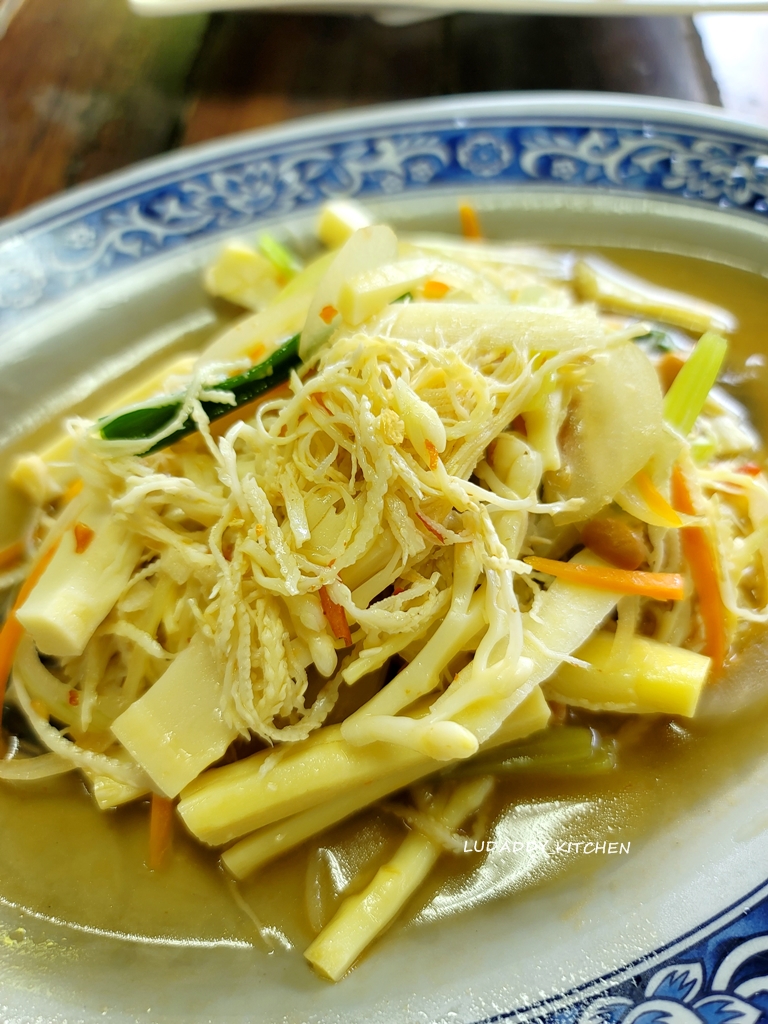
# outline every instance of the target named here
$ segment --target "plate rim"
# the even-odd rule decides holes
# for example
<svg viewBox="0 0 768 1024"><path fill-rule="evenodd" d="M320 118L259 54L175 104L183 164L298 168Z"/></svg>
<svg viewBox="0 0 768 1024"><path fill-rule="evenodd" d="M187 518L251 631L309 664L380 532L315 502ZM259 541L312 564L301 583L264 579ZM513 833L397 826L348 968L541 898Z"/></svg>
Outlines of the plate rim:
<svg viewBox="0 0 768 1024"><path fill-rule="evenodd" d="M637 94L541 90L533 91L456 94L426 99L407 100L302 116L276 125L259 127L196 143L138 161L44 198L0 220L0 243L40 226L46 221L142 182L147 183L192 166L202 171L205 163L236 155L249 148L288 145L346 131L393 128L410 123L427 123L430 117L454 118L514 115L531 118L549 116L593 118L619 116L636 121L646 117L667 125L682 121L677 126L737 134L768 142L768 127L745 115L729 112L709 104Z"/></svg>

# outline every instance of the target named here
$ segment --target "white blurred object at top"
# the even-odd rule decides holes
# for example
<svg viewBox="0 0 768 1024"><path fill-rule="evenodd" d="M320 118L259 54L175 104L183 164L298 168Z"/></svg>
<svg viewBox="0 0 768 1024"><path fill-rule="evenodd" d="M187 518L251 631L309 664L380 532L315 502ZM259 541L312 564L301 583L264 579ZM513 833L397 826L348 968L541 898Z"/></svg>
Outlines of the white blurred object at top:
<svg viewBox="0 0 768 1024"><path fill-rule="evenodd" d="M298 13L367 14L388 25L397 26L457 12L489 13L517 13L622 14L631 15L654 14L693 14L705 11L755 11L768 10L768 0L415 0L389 0L385 4L380 0L128 0L132 8L137 13L156 16L218 10L231 11L247 9Z"/></svg>

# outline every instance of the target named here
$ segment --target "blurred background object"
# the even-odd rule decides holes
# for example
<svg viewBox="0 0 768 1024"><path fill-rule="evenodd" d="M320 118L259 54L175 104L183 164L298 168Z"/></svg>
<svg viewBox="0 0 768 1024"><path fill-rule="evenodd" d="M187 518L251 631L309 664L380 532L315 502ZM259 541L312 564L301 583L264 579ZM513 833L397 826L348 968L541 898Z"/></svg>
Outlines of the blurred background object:
<svg viewBox="0 0 768 1024"><path fill-rule="evenodd" d="M607 17L455 14L401 26L384 25L368 17L241 12L144 19L129 11L125 0L25 0L0 43L0 216L18 210L59 190L176 147L309 114L353 106L431 96L482 91L560 89L643 93L716 104L768 124L768 14L701 14L694 17Z"/></svg>
<svg viewBox="0 0 768 1024"><path fill-rule="evenodd" d="M18 12L24 0L0 0L0 39L4 35L12 19Z"/></svg>

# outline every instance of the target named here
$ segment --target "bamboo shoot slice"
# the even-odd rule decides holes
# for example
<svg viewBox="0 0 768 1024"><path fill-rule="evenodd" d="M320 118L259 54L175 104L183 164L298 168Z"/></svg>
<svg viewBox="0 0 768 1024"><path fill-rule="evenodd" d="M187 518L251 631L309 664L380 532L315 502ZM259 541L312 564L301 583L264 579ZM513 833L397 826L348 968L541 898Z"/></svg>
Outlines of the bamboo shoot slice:
<svg viewBox="0 0 768 1024"><path fill-rule="evenodd" d="M240 880L294 848L312 836L322 832L374 802L413 783L433 771L436 766L425 761L420 764L415 775L414 768L398 774L389 775L368 786L356 788L329 801L259 830L241 840L222 854L222 863L230 873ZM538 732L547 726L550 716L550 710L538 686L508 718L504 724L480 750L487 751Z"/></svg>
<svg viewBox="0 0 768 1024"><path fill-rule="evenodd" d="M690 717L694 715L698 701L711 667L711 659L701 654L640 636L631 638L627 657L617 662L612 656L614 648L614 634L599 631L579 649L576 656L590 667L564 663L545 687L548 696L563 703L600 710L634 713L663 713Z"/></svg>
<svg viewBox="0 0 768 1024"><path fill-rule="evenodd" d="M140 540L131 536L124 521L115 518L107 502L94 499L83 507L74 528L66 531L51 562L27 600L17 614L18 620L34 640L38 650L47 655L62 657L80 656L95 631L115 604L128 583L142 553L143 546ZM86 549L79 552L74 529L81 524L93 533Z"/></svg>
<svg viewBox="0 0 768 1024"><path fill-rule="evenodd" d="M221 757L237 734L237 729L225 723L221 709L222 667L211 644L199 633L150 689L114 721L112 732L165 796L173 798L206 768Z"/></svg>
<svg viewBox="0 0 768 1024"><path fill-rule="evenodd" d="M621 312L633 312L693 331L703 332L710 329L732 332L738 326L735 317L728 311L702 300L652 284L627 272L605 260L591 256L577 262L574 269L575 282L579 291L584 298L594 300L605 308Z"/></svg>
<svg viewBox="0 0 768 1024"><path fill-rule="evenodd" d="M435 840L415 830L404 841L392 859L380 868L373 880L362 892L346 898L330 921L305 951L305 957L320 975L333 981L341 979L365 949L395 918L426 878L444 850ZM492 789L493 781L488 778L480 778L458 786L448 800L443 811L435 816L438 822L451 831L459 827L480 808Z"/></svg>

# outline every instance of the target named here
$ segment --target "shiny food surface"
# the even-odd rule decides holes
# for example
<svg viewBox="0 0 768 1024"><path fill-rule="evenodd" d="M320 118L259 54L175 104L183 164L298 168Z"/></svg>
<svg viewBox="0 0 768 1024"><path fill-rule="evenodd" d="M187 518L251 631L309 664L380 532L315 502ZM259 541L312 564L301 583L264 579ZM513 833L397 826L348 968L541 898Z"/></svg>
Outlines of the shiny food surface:
<svg viewBox="0 0 768 1024"><path fill-rule="evenodd" d="M267 930L267 943L302 947L333 912L344 884L354 877L363 886L402 837L404 825L380 810L337 828L271 866L236 891L216 863L215 855L196 847L177 830L173 856L164 871L152 872L146 867L148 806L144 803L105 814L96 813L82 785L71 777L27 787L8 785L0 788L0 824L5 838L0 851L0 898L36 914L113 934L179 941L265 943L253 920L243 910L243 902ZM497 789L493 837L511 850L443 856L436 874L412 903L398 929L473 908L493 897L524 896L546 882L600 869L601 859L585 857L575 844L586 842L638 843L695 804L713 800L765 750L762 719L760 635L754 636L757 647L743 658L746 672L733 671L717 684L719 712L688 723L655 717L582 716L583 720L617 739L620 765L611 775L594 778L506 779ZM611 259L653 281L701 296L730 309L739 319L729 367L730 390L747 405L759 429L764 430L760 404L766 393L764 324L768 313L768 299L762 279L735 269L671 255L610 250ZM751 707L746 713L723 716L730 684Z"/></svg>

